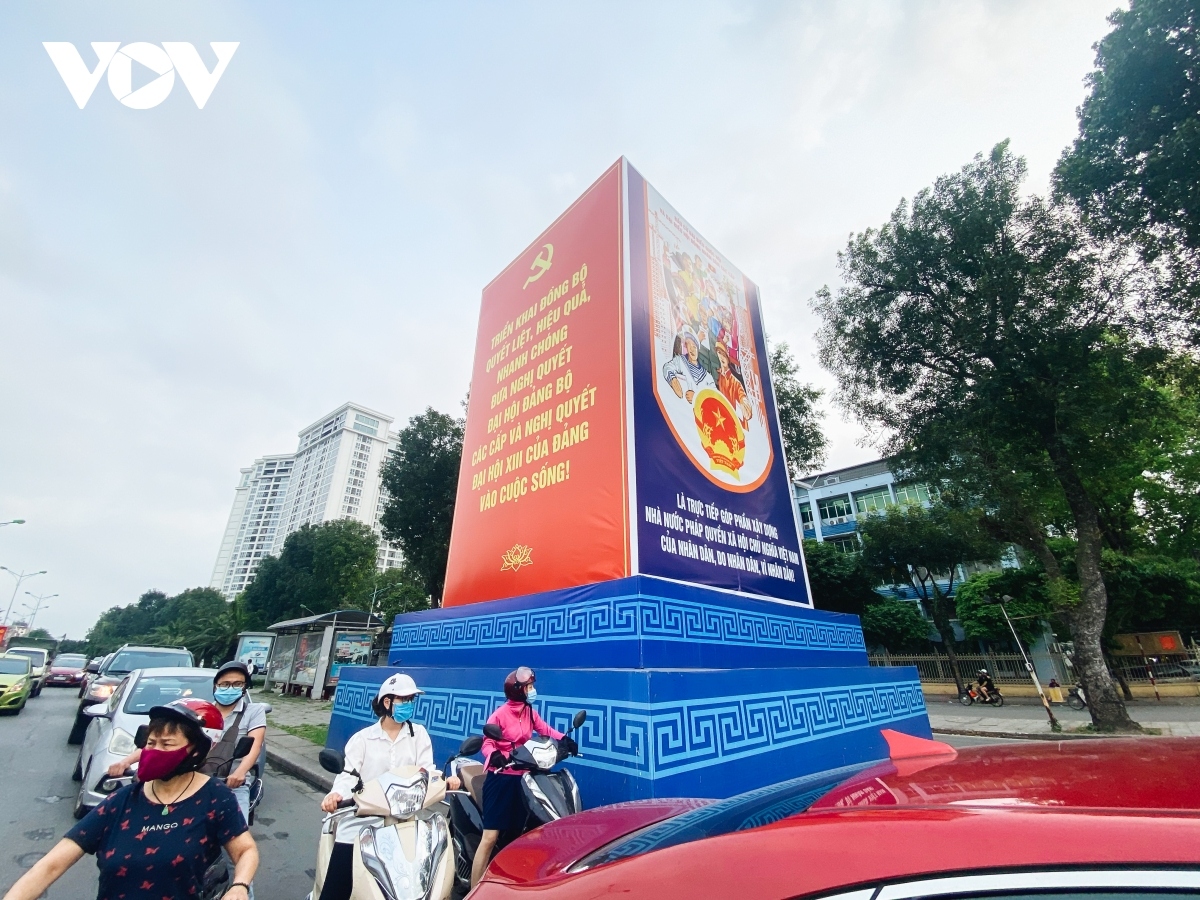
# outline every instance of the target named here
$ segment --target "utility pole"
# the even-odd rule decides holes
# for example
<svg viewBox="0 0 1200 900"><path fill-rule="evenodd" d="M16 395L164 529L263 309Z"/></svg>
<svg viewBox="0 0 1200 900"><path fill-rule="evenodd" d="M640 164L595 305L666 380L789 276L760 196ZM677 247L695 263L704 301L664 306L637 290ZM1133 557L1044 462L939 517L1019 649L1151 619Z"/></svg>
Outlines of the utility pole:
<svg viewBox="0 0 1200 900"><path fill-rule="evenodd" d="M11 614L12 607L21 584L25 579L48 573L44 570L28 573L23 572L19 573L12 570L5 566L0 566L0 570L6 571L16 579L16 583L2 623L1 624L8 625Z"/></svg>
<svg viewBox="0 0 1200 900"><path fill-rule="evenodd" d="M1005 602L1014 599L1009 595L1005 595L997 601L1024 661L1025 666L1029 674L1049 719L1050 727L1053 732L1061 732L1061 726L1052 712L1049 702L1041 686L1034 667L1026 654L1022 644L1015 630L1013 623L1006 610Z"/></svg>
<svg viewBox="0 0 1200 900"><path fill-rule="evenodd" d="M34 621L39 611L43 608L45 601L58 597L58 594L42 595L34 594L26 590L25 594L34 598L37 602L36 606L32 608L29 621L29 628L32 632L34 625ZM23 604L23 608L29 609L28 604Z"/></svg>

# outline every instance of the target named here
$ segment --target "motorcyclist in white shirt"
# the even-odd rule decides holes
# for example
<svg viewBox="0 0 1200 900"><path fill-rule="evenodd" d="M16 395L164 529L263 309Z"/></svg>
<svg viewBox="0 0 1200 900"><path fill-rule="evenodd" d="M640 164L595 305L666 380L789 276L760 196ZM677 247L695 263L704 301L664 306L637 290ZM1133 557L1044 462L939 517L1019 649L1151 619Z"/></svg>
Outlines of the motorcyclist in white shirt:
<svg viewBox="0 0 1200 900"><path fill-rule="evenodd" d="M400 673L391 676L381 684L371 708L380 720L352 735L344 748L345 770L335 778L331 791L322 799L321 808L326 812L334 812L341 801L351 796L359 777L366 783L397 767L416 765L432 775L438 771L434 763L431 739L423 726L412 721L416 696L422 693L410 676ZM350 844L336 844L331 857L320 900L348 900L352 887L352 848ZM451 777L446 780L448 789L457 790L460 785L458 777ZM358 775L348 774L353 769Z"/></svg>

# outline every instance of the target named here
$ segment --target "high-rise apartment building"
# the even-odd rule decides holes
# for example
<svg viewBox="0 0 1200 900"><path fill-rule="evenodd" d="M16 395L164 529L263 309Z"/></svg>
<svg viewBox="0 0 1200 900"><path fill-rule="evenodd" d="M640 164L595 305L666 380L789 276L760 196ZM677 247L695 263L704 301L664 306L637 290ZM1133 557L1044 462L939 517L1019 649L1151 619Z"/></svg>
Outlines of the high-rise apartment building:
<svg viewBox="0 0 1200 900"><path fill-rule="evenodd" d="M262 558L269 553L273 544L294 462L293 454L269 456L256 460L251 467L242 469L232 508L212 576L211 586L232 599L252 581Z"/></svg>

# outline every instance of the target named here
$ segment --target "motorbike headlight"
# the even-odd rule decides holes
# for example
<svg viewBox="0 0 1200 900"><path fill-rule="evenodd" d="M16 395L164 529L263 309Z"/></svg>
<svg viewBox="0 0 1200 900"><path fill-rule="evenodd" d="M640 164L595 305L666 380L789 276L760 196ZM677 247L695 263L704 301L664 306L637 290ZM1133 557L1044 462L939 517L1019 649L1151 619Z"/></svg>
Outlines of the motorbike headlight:
<svg viewBox="0 0 1200 900"><path fill-rule="evenodd" d="M428 776L423 770L419 775L405 781L393 778L390 783L385 785L385 795L388 801L388 807L394 817L401 818L410 818L424 806L428 787Z"/></svg>
<svg viewBox="0 0 1200 900"><path fill-rule="evenodd" d="M136 748L133 736L121 728L114 728L112 737L109 746L109 753L123 757L132 753Z"/></svg>

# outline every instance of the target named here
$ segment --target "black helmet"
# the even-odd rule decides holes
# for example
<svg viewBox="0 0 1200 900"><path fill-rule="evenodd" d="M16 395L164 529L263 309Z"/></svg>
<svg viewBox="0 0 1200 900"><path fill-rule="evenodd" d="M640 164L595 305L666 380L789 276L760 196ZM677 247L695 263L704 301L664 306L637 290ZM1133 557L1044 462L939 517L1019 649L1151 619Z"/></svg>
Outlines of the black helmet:
<svg viewBox="0 0 1200 900"><path fill-rule="evenodd" d="M218 682L222 675L228 672L235 671L240 672L244 677L247 688L250 684L251 678L248 666L244 662L237 660L231 660L218 668L213 678L214 685Z"/></svg>
<svg viewBox="0 0 1200 900"><path fill-rule="evenodd" d="M526 702L525 687L536 682L536 674L531 668L522 666L508 675L504 683L504 692L507 699L518 702Z"/></svg>

